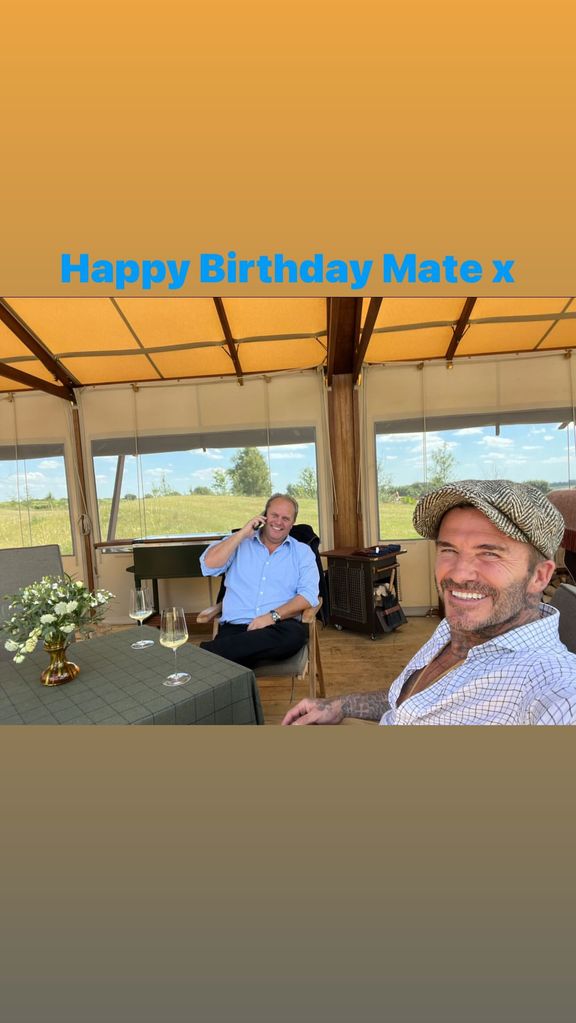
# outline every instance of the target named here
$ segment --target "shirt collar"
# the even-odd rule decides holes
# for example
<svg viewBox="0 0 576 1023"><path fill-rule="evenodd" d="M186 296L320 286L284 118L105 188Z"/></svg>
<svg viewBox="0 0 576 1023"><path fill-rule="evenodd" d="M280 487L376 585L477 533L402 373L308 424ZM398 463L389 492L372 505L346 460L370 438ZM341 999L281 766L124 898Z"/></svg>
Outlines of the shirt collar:
<svg viewBox="0 0 576 1023"><path fill-rule="evenodd" d="M279 545L277 549L279 549L288 543L289 546L297 542L294 537L293 537L288 534L284 541ZM260 530L257 530L252 537L252 542L257 541L262 547L266 547L265 546L260 538Z"/></svg>

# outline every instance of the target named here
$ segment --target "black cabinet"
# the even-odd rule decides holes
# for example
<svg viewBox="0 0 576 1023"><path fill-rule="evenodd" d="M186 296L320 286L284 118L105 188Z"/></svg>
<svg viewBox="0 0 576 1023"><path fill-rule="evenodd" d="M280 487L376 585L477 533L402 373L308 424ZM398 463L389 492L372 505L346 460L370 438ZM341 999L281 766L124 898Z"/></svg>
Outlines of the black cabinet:
<svg viewBox="0 0 576 1023"><path fill-rule="evenodd" d="M330 601L330 624L338 628L347 628L368 634L373 638L391 630L386 623L397 621L398 626L405 619L400 609L395 617L382 618L382 592L387 589L394 597L397 606L399 564L397 558L399 553L380 555L366 555L354 552L354 548L344 549L322 552L322 556L327 558Z"/></svg>

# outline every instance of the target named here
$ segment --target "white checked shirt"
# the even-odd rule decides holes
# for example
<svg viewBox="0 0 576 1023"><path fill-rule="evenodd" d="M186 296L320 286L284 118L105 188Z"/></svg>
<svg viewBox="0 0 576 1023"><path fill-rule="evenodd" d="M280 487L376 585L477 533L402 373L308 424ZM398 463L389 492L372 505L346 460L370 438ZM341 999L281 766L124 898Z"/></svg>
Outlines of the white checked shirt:
<svg viewBox="0 0 576 1023"><path fill-rule="evenodd" d="M576 656L568 651L558 636L558 611L549 605L540 604L541 619L512 630L470 649L464 662L422 691L408 698L398 708L396 702L404 684L411 674L429 663L450 640L450 628L447 620L443 620L430 639L415 655L401 674L392 684L388 696L390 707L381 718L380 725L576 725Z"/></svg>

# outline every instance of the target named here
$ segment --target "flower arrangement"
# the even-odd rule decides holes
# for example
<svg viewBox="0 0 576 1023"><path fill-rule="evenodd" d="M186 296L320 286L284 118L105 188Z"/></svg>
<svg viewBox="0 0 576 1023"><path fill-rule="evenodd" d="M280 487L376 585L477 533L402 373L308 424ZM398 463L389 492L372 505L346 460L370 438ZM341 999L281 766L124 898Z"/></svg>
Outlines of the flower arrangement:
<svg viewBox="0 0 576 1023"><path fill-rule="evenodd" d="M6 597L10 602L8 618L0 624L0 629L10 637L5 642L5 648L13 654L15 663L21 663L26 655L33 652L39 640L50 645L58 644L67 645L74 640L76 632L86 635L92 633L95 623L103 619L108 603L115 595L105 590L97 590L91 594L82 581L74 581L69 575L61 576L46 576L39 581L22 588L16 595Z"/></svg>

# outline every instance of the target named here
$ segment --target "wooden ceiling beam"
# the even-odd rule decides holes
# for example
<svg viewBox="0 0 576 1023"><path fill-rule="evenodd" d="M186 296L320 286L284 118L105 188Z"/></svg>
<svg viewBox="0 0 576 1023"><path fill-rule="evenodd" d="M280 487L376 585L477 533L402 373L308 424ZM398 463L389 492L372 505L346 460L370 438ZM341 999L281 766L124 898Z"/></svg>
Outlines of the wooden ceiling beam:
<svg viewBox="0 0 576 1023"><path fill-rule="evenodd" d="M34 336L30 330L13 312L5 299L0 299L0 319L8 328L45 367L66 388L71 389L75 386L79 386L79 382L71 376L65 370L44 347L38 339Z"/></svg>
<svg viewBox="0 0 576 1023"><path fill-rule="evenodd" d="M0 375L35 389L41 390L68 401L75 402L75 397L71 388L54 384L15 368L5 363L0 361Z"/></svg>
<svg viewBox="0 0 576 1023"><path fill-rule="evenodd" d="M456 324L451 341L446 353L446 361L450 362L453 358L457 348L468 326L471 313L477 300L476 298L467 298L462 309L460 316Z"/></svg>
<svg viewBox="0 0 576 1023"><path fill-rule="evenodd" d="M374 328L382 301L382 297L372 297L370 301L361 336L356 350L353 371L353 383L356 384L360 375L364 359Z"/></svg>
<svg viewBox="0 0 576 1023"><path fill-rule="evenodd" d="M229 353L233 363L239 384L243 386L243 371L239 360L237 348L228 320L222 298L213 298L217 313L226 341Z"/></svg>
<svg viewBox="0 0 576 1023"><path fill-rule="evenodd" d="M362 298L329 298L328 306L327 383L331 387L334 374L352 374L355 362L355 355L359 344L362 304Z"/></svg>

